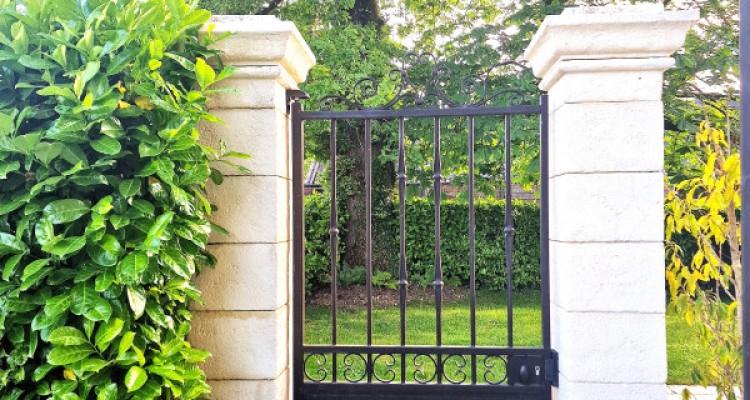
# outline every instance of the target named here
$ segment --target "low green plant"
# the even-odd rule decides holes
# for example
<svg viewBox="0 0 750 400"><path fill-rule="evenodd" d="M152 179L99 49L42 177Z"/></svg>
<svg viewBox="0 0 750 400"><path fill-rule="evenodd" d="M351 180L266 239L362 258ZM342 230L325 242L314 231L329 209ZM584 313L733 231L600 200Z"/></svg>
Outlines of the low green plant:
<svg viewBox="0 0 750 400"><path fill-rule="evenodd" d="M182 0L0 0L0 270L0 400L47 398L57 400L96 399L196 399L210 391L198 366L209 354L194 348L185 340L192 321L188 300L200 301L200 293L190 279L204 267L214 265L214 258L205 250L209 233L217 228L208 221L213 209L204 195L207 179L220 183L222 175L209 164L234 154L200 145L196 125L200 120L217 121L206 111L210 85L232 74L232 68L216 70L206 61L216 55L206 47L214 43L210 33L200 41L196 30L209 19L210 13Z"/></svg>

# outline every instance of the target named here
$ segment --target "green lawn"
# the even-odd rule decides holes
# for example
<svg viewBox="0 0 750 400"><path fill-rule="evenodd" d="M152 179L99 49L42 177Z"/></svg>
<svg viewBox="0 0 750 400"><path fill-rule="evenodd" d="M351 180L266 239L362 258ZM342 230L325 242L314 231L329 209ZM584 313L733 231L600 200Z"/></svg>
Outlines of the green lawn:
<svg viewBox="0 0 750 400"><path fill-rule="evenodd" d="M669 371L668 384L692 384L690 377L693 362L706 358L698 344L696 336L689 326L676 315L667 315L667 326ZM477 342L478 346L507 345L507 335L505 295L501 292L479 291L477 295ZM514 341L516 346L541 346L540 296L538 291L526 291L514 294ZM411 301L407 308L407 334L406 341L408 345L435 345L435 305ZM443 304L443 345L470 345L469 300L462 300ZM373 309L373 344L378 345L396 345L400 344L399 327L400 316L398 307ZM366 313L364 309L338 310L338 344L366 344ZM330 307L306 307L305 343L310 344L330 344L331 336ZM401 360L382 359L375 366L381 375L387 375L386 363L394 363L398 372ZM414 375L413 361L409 359L409 377ZM454 359L445 367L453 370L450 365L462 361ZM427 367L423 376L428 376L431 370ZM355 371L360 360L351 360L355 365ZM340 355L338 363L342 366L344 361ZM323 360L310 359L311 364ZM480 381L484 371L479 371Z"/></svg>

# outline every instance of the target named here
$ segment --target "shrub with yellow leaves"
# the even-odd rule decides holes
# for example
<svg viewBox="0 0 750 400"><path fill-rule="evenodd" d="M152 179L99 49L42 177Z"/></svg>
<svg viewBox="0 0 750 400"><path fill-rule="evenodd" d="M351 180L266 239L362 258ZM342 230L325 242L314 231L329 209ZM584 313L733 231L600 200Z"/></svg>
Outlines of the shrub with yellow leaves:
<svg viewBox="0 0 750 400"><path fill-rule="evenodd" d="M700 333L700 344L712 355L709 361L694 365L693 380L703 386L717 385L717 399L734 400L742 390L741 379L742 361L739 304L741 300L740 227L738 217L740 206L740 164L739 153L730 147L722 130L714 128L707 122L703 122L695 137L702 153L703 175L679 183L668 195L666 207L667 270L666 275L672 300L670 306ZM687 232L694 238L698 249L691 260L683 260L683 252L679 245L671 241L673 233ZM683 394L683 399L689 399L692 395L686 390Z"/></svg>

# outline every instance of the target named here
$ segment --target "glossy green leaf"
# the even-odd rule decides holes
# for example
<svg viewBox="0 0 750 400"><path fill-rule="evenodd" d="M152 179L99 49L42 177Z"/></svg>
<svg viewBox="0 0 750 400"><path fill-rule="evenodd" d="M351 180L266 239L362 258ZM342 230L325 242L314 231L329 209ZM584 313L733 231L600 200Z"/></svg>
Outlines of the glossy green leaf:
<svg viewBox="0 0 750 400"><path fill-rule="evenodd" d="M120 183L118 188L121 195L127 198L134 195L139 192L141 181L138 179L131 179L129 180L125 180Z"/></svg>
<svg viewBox="0 0 750 400"><path fill-rule="evenodd" d="M44 165L48 165L56 158L61 154L63 147L61 143L40 142L35 148L34 154L36 158L40 160Z"/></svg>
<svg viewBox="0 0 750 400"><path fill-rule="evenodd" d="M106 136L104 136L99 139L95 140L91 142L91 147L98 152L107 155L113 155L118 154L121 150L121 146L120 142L116 139Z"/></svg>
<svg viewBox="0 0 750 400"><path fill-rule="evenodd" d="M48 355L48 362L52 365L69 365L84 359L94 353L94 349L90 345L86 344L85 345L69 346L59 346L54 348Z"/></svg>
<svg viewBox="0 0 750 400"><path fill-rule="evenodd" d="M62 224L74 221L90 212L90 207L88 203L77 199L65 199L63 200L57 200L50 203L44 208L44 212L50 222L54 224Z"/></svg>
<svg viewBox="0 0 750 400"><path fill-rule="evenodd" d="M112 208L112 196L106 196L100 200L92 207L92 211L102 215L106 215Z"/></svg>
<svg viewBox="0 0 750 400"><path fill-rule="evenodd" d="M148 265L149 259L145 252L136 251L129 254L120 262L117 269L119 278L125 282L140 282L141 279Z"/></svg>
<svg viewBox="0 0 750 400"><path fill-rule="evenodd" d="M36 260L27 265L24 269L23 274L21 278L22 282L28 279L29 277L38 272L44 267L50 263L50 259L39 259L41 260Z"/></svg>
<svg viewBox="0 0 750 400"><path fill-rule="evenodd" d="M195 65L196 76L198 83L202 89L204 89L212 84L215 80L216 75L212 67L209 66L203 58L197 58Z"/></svg>
<svg viewBox="0 0 750 400"><path fill-rule="evenodd" d="M87 246L87 252L93 261L102 266L115 266L124 252L124 250L120 243L114 235L105 234L99 241L98 243Z"/></svg>
<svg viewBox="0 0 750 400"><path fill-rule="evenodd" d="M130 307L134 314L136 319L140 318L143 314L145 310L146 303L146 299L144 290L138 287L127 286L127 295Z"/></svg>
<svg viewBox="0 0 750 400"><path fill-rule="evenodd" d="M62 327L55 330L50 334L49 340L52 344L64 346L69 346L80 345L88 343L88 342L84 334L79 330L73 327L69 327L65 326L67 327Z"/></svg>
<svg viewBox="0 0 750 400"><path fill-rule="evenodd" d="M48 373L57 367L53 365L41 365L34 371L33 375L33 379L36 383L37 382L44 378Z"/></svg>
<svg viewBox="0 0 750 400"><path fill-rule="evenodd" d="M47 300L46 304L44 308L44 312L49 316L55 316L59 315L63 313L69 309L71 304L71 294L62 294Z"/></svg>
<svg viewBox="0 0 750 400"><path fill-rule="evenodd" d="M69 254L74 253L80 250L85 246L86 242L86 237L72 237L60 240L44 246L43 249L54 255L61 256L65 256Z"/></svg>
<svg viewBox="0 0 750 400"><path fill-rule="evenodd" d="M91 309L98 304L100 297L92 285L85 283L81 283L75 286L74 286L71 292L72 297L71 300L71 311L77 315L82 315L87 311Z"/></svg>
<svg viewBox="0 0 750 400"><path fill-rule="evenodd" d="M128 388L128 392L132 392L142 387L145 383L148 378L146 371L139 367L133 365L128 371L125 376L124 381L125 386Z"/></svg>
<svg viewBox="0 0 750 400"><path fill-rule="evenodd" d="M112 309L111 305L107 299L98 296L92 308L89 309L84 312L84 316L90 320L95 321L104 321L109 319L112 314Z"/></svg>
<svg viewBox="0 0 750 400"><path fill-rule="evenodd" d="M17 254L7 259L5 264L2 275L3 280L7 281L15 272L20 263L21 260L24 254Z"/></svg>
<svg viewBox="0 0 750 400"><path fill-rule="evenodd" d="M97 347L100 351L104 351L114 339L118 337L124 326L124 321L118 318L115 318L111 320L104 322L98 329L95 336L94 342Z"/></svg>
<svg viewBox="0 0 750 400"><path fill-rule="evenodd" d="M97 400L116 400L118 391L117 390L117 383L112 383L100 389L97 395Z"/></svg>

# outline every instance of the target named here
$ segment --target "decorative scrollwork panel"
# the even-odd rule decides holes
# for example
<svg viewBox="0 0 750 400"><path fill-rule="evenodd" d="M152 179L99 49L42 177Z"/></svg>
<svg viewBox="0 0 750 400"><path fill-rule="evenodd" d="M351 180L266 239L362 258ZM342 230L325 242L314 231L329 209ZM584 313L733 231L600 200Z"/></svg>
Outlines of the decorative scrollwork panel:
<svg viewBox="0 0 750 400"><path fill-rule="evenodd" d="M343 93L327 95L319 100L318 104L320 111L331 111L338 105L348 109L367 110L388 110L395 109L480 107L492 104L511 106L524 104L526 100L523 93L514 89L496 87L500 77L512 74L516 75L527 68L514 61L502 62L481 74L472 74L456 77L452 68L441 61L432 53L417 53L409 52L401 59L401 67L392 69L383 83L372 77L362 78L355 83L351 89Z"/></svg>

